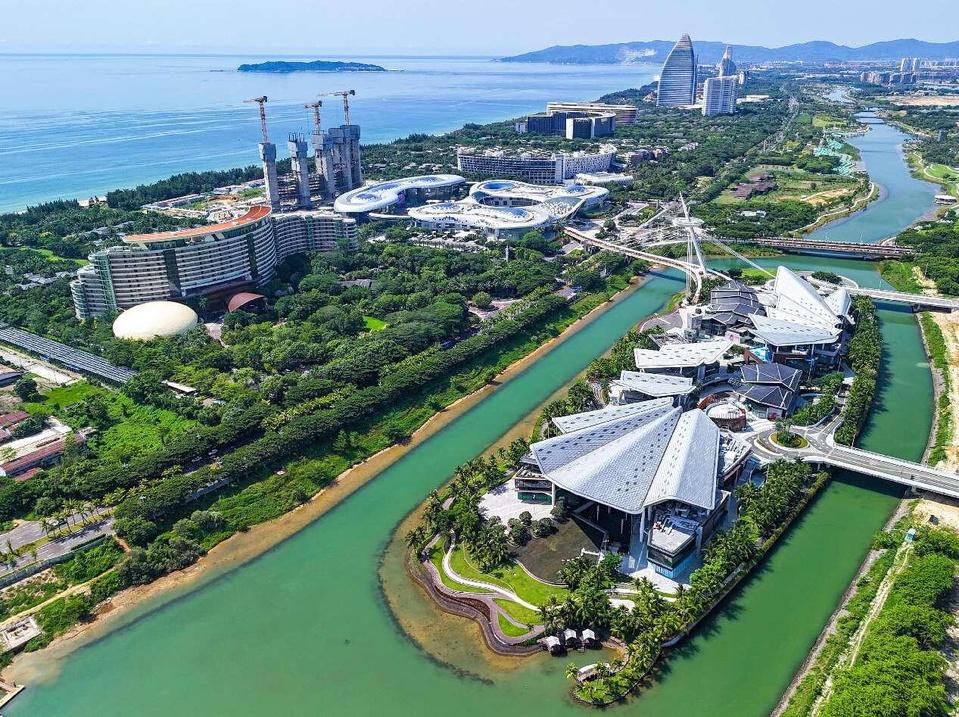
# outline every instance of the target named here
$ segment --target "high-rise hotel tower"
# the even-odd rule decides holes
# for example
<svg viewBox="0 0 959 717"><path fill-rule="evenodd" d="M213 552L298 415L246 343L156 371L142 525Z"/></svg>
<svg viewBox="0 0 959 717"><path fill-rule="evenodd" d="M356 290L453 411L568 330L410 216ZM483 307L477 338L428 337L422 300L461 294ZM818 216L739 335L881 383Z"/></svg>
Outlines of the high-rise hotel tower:
<svg viewBox="0 0 959 717"><path fill-rule="evenodd" d="M692 42L688 34L684 34L670 52L663 66L659 82L657 105L664 107L676 107L692 105L696 103L697 77L697 62Z"/></svg>

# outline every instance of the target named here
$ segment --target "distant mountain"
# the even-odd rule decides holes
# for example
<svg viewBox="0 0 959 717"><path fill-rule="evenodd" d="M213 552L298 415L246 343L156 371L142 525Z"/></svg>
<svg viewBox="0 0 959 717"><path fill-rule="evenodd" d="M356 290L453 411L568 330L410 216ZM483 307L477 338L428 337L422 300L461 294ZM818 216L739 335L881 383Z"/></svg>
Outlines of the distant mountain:
<svg viewBox="0 0 959 717"><path fill-rule="evenodd" d="M357 62L325 61L319 61L308 62L270 61L252 64L242 64L237 68L239 72L257 72L280 73L303 72L386 72L387 70L379 65Z"/></svg>
<svg viewBox="0 0 959 717"><path fill-rule="evenodd" d="M824 41L814 41L777 48L733 44L733 57L736 62L757 63L775 61L801 61L805 62L898 60L903 57L917 57L933 60L959 58L959 41L947 43L933 43L912 39L879 42L855 48ZM676 40L654 40L602 45L553 46L545 49L509 57L499 58L500 62L514 62L564 64L615 64L662 63ZM727 44L714 41L696 41L694 37L694 45L701 64L718 63Z"/></svg>

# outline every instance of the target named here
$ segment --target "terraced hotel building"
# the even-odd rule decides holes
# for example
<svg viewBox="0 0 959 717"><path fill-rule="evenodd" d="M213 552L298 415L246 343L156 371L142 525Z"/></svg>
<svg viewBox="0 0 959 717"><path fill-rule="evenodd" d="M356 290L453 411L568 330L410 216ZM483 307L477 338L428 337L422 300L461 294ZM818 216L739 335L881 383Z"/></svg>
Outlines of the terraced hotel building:
<svg viewBox="0 0 959 717"><path fill-rule="evenodd" d="M269 207L257 206L240 218L217 224L178 231L125 236L122 244L89 255L89 264L81 268L71 286L77 317L82 320L151 301L199 298L261 285L273 277L278 263L290 255L309 250L326 251L342 247L355 251L359 242L355 220L330 213L306 211L274 215Z"/></svg>

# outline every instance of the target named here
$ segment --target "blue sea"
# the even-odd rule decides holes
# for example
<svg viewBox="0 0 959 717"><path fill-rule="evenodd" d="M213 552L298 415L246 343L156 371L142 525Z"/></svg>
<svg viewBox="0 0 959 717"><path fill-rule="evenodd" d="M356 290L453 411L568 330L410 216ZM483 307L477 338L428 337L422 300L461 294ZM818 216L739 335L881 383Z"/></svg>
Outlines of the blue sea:
<svg viewBox="0 0 959 717"><path fill-rule="evenodd" d="M340 59L344 58L169 55L9 55L0 55L0 94L4 99L0 122L0 211L9 211L56 198L84 198L164 178L177 172L228 168L257 162L258 121L256 107L242 100L267 94L270 137L282 150L288 132L309 132L313 122L303 105L319 93L355 88L350 119L361 125L363 143L386 141L417 132L435 133L453 130L468 122L490 122L543 110L548 100L584 100L649 82L659 68L649 65L621 66L565 66L497 63L488 57L350 57L398 71L385 73L295 73L286 75L236 72L238 64L273 59ZM324 98L324 126L342 123L342 105L337 97Z"/></svg>

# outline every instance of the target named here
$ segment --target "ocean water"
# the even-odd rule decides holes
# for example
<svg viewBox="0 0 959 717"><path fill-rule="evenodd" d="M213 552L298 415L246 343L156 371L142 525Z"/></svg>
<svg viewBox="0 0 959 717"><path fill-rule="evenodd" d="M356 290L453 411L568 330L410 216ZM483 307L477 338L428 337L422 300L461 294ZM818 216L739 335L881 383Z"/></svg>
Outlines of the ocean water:
<svg viewBox="0 0 959 717"><path fill-rule="evenodd" d="M650 82L658 66L563 66L496 63L489 57L352 57L399 71L384 73L294 73L285 75L235 72L238 64L266 59L318 59L243 56L133 55L8 55L0 55L0 95L5 99L0 119L0 211L20 210L26 205L62 197L91 197L113 189L154 181L178 172L227 168L256 163L259 126L256 107L242 100L266 94L269 133L283 157L287 133L310 131L313 122L304 106L320 93L352 88L357 94L350 104L352 121L361 125L363 143L386 141L417 132L445 132L469 122L491 122L543 110L548 100L585 100ZM324 98L324 126L342 124L342 106L338 97Z"/></svg>

